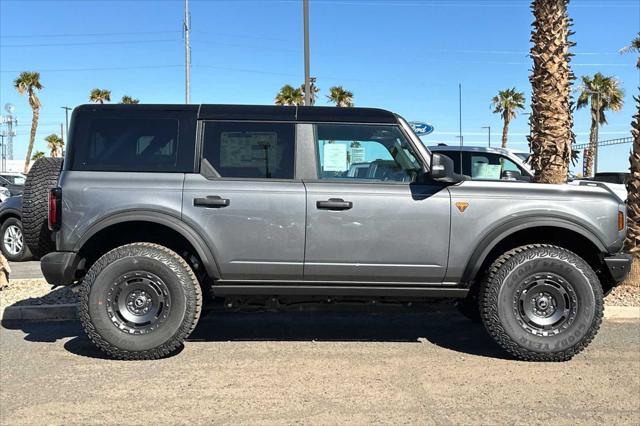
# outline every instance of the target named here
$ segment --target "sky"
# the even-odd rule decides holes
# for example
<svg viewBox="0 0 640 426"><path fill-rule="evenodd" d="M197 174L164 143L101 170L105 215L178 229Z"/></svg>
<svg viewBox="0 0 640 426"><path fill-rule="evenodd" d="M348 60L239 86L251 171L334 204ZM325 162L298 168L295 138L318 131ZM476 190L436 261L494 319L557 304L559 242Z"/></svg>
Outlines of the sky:
<svg viewBox="0 0 640 426"><path fill-rule="evenodd" d="M529 112L531 61L528 57L532 15L528 0L310 0L311 73L321 91L317 105L328 105L326 95L330 86L341 85L353 92L356 106L378 107L395 111L409 120L429 121L436 128L433 134L422 139L428 144L457 144L459 120L458 84L462 84L462 129L465 145L487 145L487 126L491 127L492 145L499 145L502 125L499 115L491 113L490 100L499 90L514 87L525 93ZM146 103L184 103L184 48L182 32L184 1L124 0L88 0L62 1L0 0L0 104L14 103L19 123L14 141L14 158L24 158L32 115L26 97L17 95L12 83L21 70L39 71L44 89L38 94L43 104L35 149L45 151L44 136L59 132L65 116L61 107L87 103L91 88L111 89L113 102L128 94ZM304 82L302 0L190 0L192 27L192 103L273 104L275 94L283 84L299 85ZM640 1L631 0L571 0L569 10L575 32L572 65L577 78L598 72L617 77L625 91L625 107L619 112L607 114L608 124L601 129L600 140L627 137L635 107L631 96L638 94L640 74L635 67L636 56L618 53L640 30ZM630 143L600 149L599 171L627 170ZM517 117L510 126L509 148L527 150L528 116ZM587 142L590 122L589 112L584 108L574 113L577 144Z"/></svg>

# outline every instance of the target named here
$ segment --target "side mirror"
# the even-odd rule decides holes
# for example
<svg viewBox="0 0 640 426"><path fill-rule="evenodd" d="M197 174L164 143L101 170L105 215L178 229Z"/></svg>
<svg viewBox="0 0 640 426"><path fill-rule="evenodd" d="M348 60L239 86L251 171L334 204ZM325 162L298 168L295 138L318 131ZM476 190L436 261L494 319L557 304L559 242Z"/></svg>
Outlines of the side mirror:
<svg viewBox="0 0 640 426"><path fill-rule="evenodd" d="M453 160L447 156L440 153L433 153L431 159L431 170L430 175L432 179L442 182L451 183L456 183L463 180L462 176L455 173Z"/></svg>

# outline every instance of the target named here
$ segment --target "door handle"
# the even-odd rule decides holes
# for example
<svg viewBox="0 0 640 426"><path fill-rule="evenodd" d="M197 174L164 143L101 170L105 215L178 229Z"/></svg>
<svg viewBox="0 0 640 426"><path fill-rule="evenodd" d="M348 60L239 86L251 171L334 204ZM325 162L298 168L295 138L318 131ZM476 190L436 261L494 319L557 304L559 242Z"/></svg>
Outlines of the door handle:
<svg viewBox="0 0 640 426"><path fill-rule="evenodd" d="M200 198L194 198L193 203L195 207L217 208L221 208L226 207L230 205L230 199L224 199L218 196L207 196Z"/></svg>
<svg viewBox="0 0 640 426"><path fill-rule="evenodd" d="M342 199L332 198L326 201L316 201L316 205L318 209L337 210L347 210L353 208L353 203L349 201L345 201Z"/></svg>

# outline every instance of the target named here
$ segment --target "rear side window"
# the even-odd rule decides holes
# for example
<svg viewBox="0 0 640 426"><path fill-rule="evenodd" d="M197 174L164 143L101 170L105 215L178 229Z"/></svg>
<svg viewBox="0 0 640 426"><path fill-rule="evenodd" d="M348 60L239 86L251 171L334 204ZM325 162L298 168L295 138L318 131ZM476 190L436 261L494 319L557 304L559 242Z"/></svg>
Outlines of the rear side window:
<svg viewBox="0 0 640 426"><path fill-rule="evenodd" d="M294 179L294 157L295 129L294 124L284 123L206 122L204 131L203 148L203 156L216 170L222 178L279 179Z"/></svg>
<svg viewBox="0 0 640 426"><path fill-rule="evenodd" d="M102 171L165 172L192 172L194 168L195 130L195 119L191 127L189 120L172 117L168 114L164 116L128 117L104 117L97 114L87 114L82 121L82 114L78 118L80 122L72 144L71 170Z"/></svg>

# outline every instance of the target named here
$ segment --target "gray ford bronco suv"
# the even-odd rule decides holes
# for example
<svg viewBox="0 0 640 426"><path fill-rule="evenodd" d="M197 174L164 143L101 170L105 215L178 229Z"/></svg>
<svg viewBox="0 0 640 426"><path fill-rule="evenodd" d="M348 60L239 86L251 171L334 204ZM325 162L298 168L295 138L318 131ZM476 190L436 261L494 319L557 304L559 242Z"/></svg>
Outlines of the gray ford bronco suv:
<svg viewBox="0 0 640 426"><path fill-rule="evenodd" d="M39 211L38 179L51 187L48 197L48 223L56 251L35 248L47 231L44 227L27 240L42 256L42 273L52 285L67 285L81 281L79 317L90 339L110 356L127 359L159 358L173 352L193 330L200 315L204 295L226 299L229 306L261 298L285 302L292 300L380 300L407 301L434 297L459 298L468 315L480 319L495 341L518 359L546 361L567 360L587 346L597 332L603 316L603 297L629 273L631 257L621 253L625 231L625 204L604 188L533 184L516 181L472 181L455 174L452 161L444 155L428 151L401 117L386 110L361 108L211 105L83 105L74 109L64 165L52 161L36 163L25 188L25 213ZM32 223L42 215L30 213Z"/></svg>

